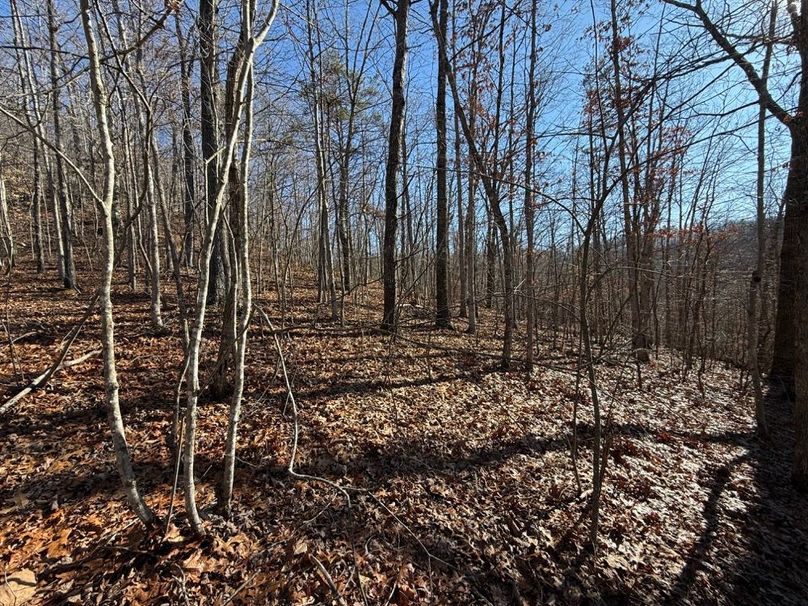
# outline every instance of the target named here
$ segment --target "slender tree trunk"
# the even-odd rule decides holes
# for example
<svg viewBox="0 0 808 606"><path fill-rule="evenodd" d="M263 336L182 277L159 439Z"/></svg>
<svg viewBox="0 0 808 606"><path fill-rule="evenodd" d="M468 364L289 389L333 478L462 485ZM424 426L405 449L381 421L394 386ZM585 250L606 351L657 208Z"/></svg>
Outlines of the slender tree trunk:
<svg viewBox="0 0 808 606"><path fill-rule="evenodd" d="M447 76L454 102L454 109L457 114L464 133L474 167L482 182L490 210L493 214L503 247L503 277L505 293L504 300L504 330L501 366L502 370L508 370L511 364L514 322L514 303L513 264L512 248L509 244L508 224L502 212L500 202L494 181L487 171L483 157L477 145L463 105L461 101L454 72L447 70ZM449 66L445 37L441 35L439 25L433 17L433 31L437 39L440 52L440 61Z"/></svg>
<svg viewBox="0 0 808 606"><path fill-rule="evenodd" d="M396 273L397 269L396 248L398 217L397 173L401 162L401 147L404 123L407 44L407 27L411 0L398 0L395 9L392 13L395 23L395 54L393 70L392 101L388 139L388 148L385 172L385 212L383 258L383 309L382 330L394 331L396 327Z"/></svg>
<svg viewBox="0 0 808 606"><path fill-rule="evenodd" d="M765 183L766 172L765 157L765 124L767 109L764 101L760 98L759 105L757 133L756 216L757 248L756 266L750 278L747 324L747 356L755 397L755 414L758 434L764 438L768 436L768 431L760 369L759 337L760 333L760 308L764 294L761 287L765 270L766 246ZM776 2L773 2L769 20L768 37L761 76L766 86L772 55L777 16Z"/></svg>
<svg viewBox="0 0 808 606"><path fill-rule="evenodd" d="M2 160L0 155L0 266L7 272L11 270L15 264L15 248L14 237L9 217L7 197Z"/></svg>
<svg viewBox="0 0 808 606"><path fill-rule="evenodd" d="M113 145L108 122L108 95L103 81L95 33L94 19L91 13L90 0L81 0L80 5L83 28L88 50L92 94L100 134L104 166L104 187L99 206L102 214L103 246L104 257L100 290L101 325L102 329L102 348L106 399L109 421L118 469L129 504L140 520L149 527L156 523L155 516L145 503L139 493L126 440L124 424L119 402L119 386L117 381L113 313L111 294L115 250L112 214L116 173Z"/></svg>
<svg viewBox="0 0 808 606"><path fill-rule="evenodd" d="M476 263L477 252L476 223L476 195L477 179L472 159L469 158L470 169L467 180L468 188L465 233L465 252L464 269L466 276L466 307L468 322L467 332L475 335L477 328L477 310Z"/></svg>
<svg viewBox="0 0 808 606"><path fill-rule="evenodd" d="M455 148L454 168L456 175L457 221L457 249L456 253L457 265L457 272L459 276L459 307L458 316L462 318L467 317L467 273L465 269L466 242L465 236L466 232L463 202L462 162L461 157L460 135L456 114L454 118L455 126L455 134L454 138Z"/></svg>
<svg viewBox="0 0 808 606"><path fill-rule="evenodd" d="M9 5L11 12L18 71L22 93L30 100L30 108L27 100L25 114L28 125L37 135L33 143L33 191L31 197L31 229L32 251L37 273L43 273L45 264L42 240L42 201L44 196L42 167L47 164L46 152L42 143L42 114L39 107L38 96L35 92L33 69L29 53L26 49L29 45L28 35L20 16L16 0L10 0Z"/></svg>
<svg viewBox="0 0 808 606"><path fill-rule="evenodd" d="M448 201L447 178L447 143L446 120L446 76L444 63L439 61L437 79L436 116L437 144L436 173L437 207L435 279L436 279L436 328L450 328L451 322L448 288L448 263L449 259L448 242ZM438 22L442 37L447 38L448 22L448 0L439 0L431 6L433 11L438 11Z"/></svg>
<svg viewBox="0 0 808 606"><path fill-rule="evenodd" d="M217 55L217 31L216 16L218 0L199 0L199 17L198 21L200 61L201 135L202 155L205 167L205 192L208 220L210 224L219 184L219 124L216 105L218 78ZM208 305L214 306L218 303L221 266L221 229L214 234L213 250L211 257L211 274L207 286Z"/></svg>
<svg viewBox="0 0 808 606"><path fill-rule="evenodd" d="M312 7L311 2L307 2L307 15L311 15L307 21L307 32L309 73L312 90L311 108L313 119L316 173L317 177L318 225L318 289L323 297L327 292L331 313L331 321L339 321L339 311L333 272L333 259L330 237L326 161L324 113L321 98L318 77L318 67L315 51L314 33L312 23L317 21L316 7Z"/></svg>
<svg viewBox="0 0 808 606"><path fill-rule="evenodd" d="M193 237L195 217L194 204L196 194L194 141L191 126L191 110L190 83L193 59L188 57L188 43L183 34L179 16L175 16L175 23L180 57L181 89L183 109L182 138L183 162L183 193L185 230L181 254L183 263L189 267L193 264L194 254Z"/></svg>
<svg viewBox="0 0 808 606"><path fill-rule="evenodd" d="M524 168L525 184L524 208L526 228L526 277L525 281L526 299L526 328L527 332L526 349L526 369L528 373L532 372L534 360L535 300L534 234L535 212L533 190L533 157L536 102L536 89L537 37L537 0L532 0L531 5L530 28L531 34L527 89L527 101L525 145L525 163Z"/></svg>
<svg viewBox="0 0 808 606"><path fill-rule="evenodd" d="M497 244L494 230L492 213L488 211L486 219L487 225L486 229L485 250L486 259L485 268L485 308L492 309L494 302L494 292L496 288L497 258L496 248Z"/></svg>
<svg viewBox="0 0 808 606"><path fill-rule="evenodd" d="M218 225L231 172L230 167L234 157L246 92L256 51L265 37L277 13L278 2L274 0L270 12L258 34L250 32L240 52L239 59L235 68L234 84L229 92L232 97L227 103L232 109L228 122L229 126L224 147L222 151L223 165L213 199L209 221L205 231L200 256L200 268L198 277L195 315L190 334L187 357L187 370L184 450L185 456L184 474L185 504L188 517L192 527L197 534L205 534L196 501L196 484L194 475L197 414L197 407L200 389L199 372L199 362L211 274L211 264ZM251 3L244 2L249 6L242 5L242 19L249 19L243 12L255 10Z"/></svg>
<svg viewBox="0 0 808 606"><path fill-rule="evenodd" d="M152 131L153 127L151 111L145 109L145 127L146 137L143 143L143 164L146 192L146 199L148 215L148 246L150 273L150 314L152 326L159 328L163 327L161 308L160 273L159 224L157 206L157 197L155 191L155 179L151 169L150 154L150 142L153 136Z"/></svg>
<svg viewBox="0 0 808 606"><path fill-rule="evenodd" d="M632 219L632 204L629 183L628 147L626 131L626 95L622 87L620 48L620 35L616 0L611 0L610 6L611 24L611 35L610 52L614 82L614 105L617 117L618 154L622 200L623 222L625 234L627 263L629 279L629 294L632 329L632 347L636 356L644 361L645 339L641 329L641 317L638 257L636 233Z"/></svg>
<svg viewBox="0 0 808 606"><path fill-rule="evenodd" d="M225 448L222 494L223 509L228 518L231 512L231 504L235 471L237 436L245 379L245 361L249 323L252 310L252 293L249 248L250 244L249 223L249 171L253 124L253 112L252 108L254 87L252 62L248 62L244 68L248 70L244 98L244 139L240 167L241 178L240 183L241 191L238 197L237 221L238 225L237 252L234 262L238 269L238 289L240 296L237 314L238 314L234 376L234 387L230 406L228 427ZM252 23L255 6L254 0L247 0L243 8L242 23L242 43L247 45L247 37L252 29ZM274 3L276 11L277 0Z"/></svg>
<svg viewBox="0 0 808 606"><path fill-rule="evenodd" d="M61 274L64 288L73 289L77 288L73 255L72 236L72 224L68 200L67 182L62 155L58 152L63 151L61 131L61 117L62 110L60 96L61 87L57 72L57 59L59 51L54 0L48 0L47 6L50 50L50 72L52 91L54 146L57 151L54 158L56 174L55 179L55 198L57 202L56 211L59 215L59 234L62 256L60 260L61 266Z"/></svg>
<svg viewBox="0 0 808 606"><path fill-rule="evenodd" d="M32 239L32 252L35 263L37 273L42 273L44 270L44 254L42 242L42 216L43 182L41 164L42 153L41 144L37 141L34 146L34 168L33 172L34 190L32 194L31 211Z"/></svg>

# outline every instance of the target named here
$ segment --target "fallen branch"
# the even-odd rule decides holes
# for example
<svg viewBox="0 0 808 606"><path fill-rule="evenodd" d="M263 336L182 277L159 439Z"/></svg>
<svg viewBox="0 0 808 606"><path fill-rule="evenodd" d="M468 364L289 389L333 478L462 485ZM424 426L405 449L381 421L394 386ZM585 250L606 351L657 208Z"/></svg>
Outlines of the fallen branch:
<svg viewBox="0 0 808 606"><path fill-rule="evenodd" d="M309 554L308 558L318 569L320 577L324 581L334 594L340 606L348 606L347 603L339 591L333 579L323 564L313 555Z"/></svg>
<svg viewBox="0 0 808 606"><path fill-rule="evenodd" d="M293 414L293 426L292 443L289 463L287 467L287 472L291 477L323 483L335 489L345 497L348 507L351 508L351 498L347 491L354 487L344 487L337 483L322 477L297 472L294 468L298 446L298 441L300 429L299 424L299 416L298 409L291 383L286 366L283 352L277 332L268 315L259 307L254 308L259 312L270 327L279 359L287 391L287 403L291 403Z"/></svg>
<svg viewBox="0 0 808 606"><path fill-rule="evenodd" d="M65 338L63 347L53 364L43 373L34 379L22 390L0 406L0 415L6 414L18 401L33 391L45 387L55 373L61 369L77 365L98 354L102 350L93 350L79 357L68 362L64 361L71 347L93 310L98 300L97 293L89 303L84 315L78 324L74 326Z"/></svg>
<svg viewBox="0 0 808 606"><path fill-rule="evenodd" d="M293 412L293 425L292 446L287 471L290 476L297 479L319 482L327 485L335 489L345 498L352 527L353 525L352 501L348 491L357 489L350 486L343 486L336 482L317 476L297 472L294 468L297 451L300 428L299 423L299 413L293 390L285 362L285 358L278 334L268 315L259 307L253 308L259 312L270 328L278 356L279 365L281 369L287 391L287 403L291 403ZM368 602L363 586L356 557L356 550L353 538L351 538L354 568L356 575L356 581L363 598L363 602L367 606ZM328 579L331 579L326 570L315 558L315 562ZM344 605L344 601L331 580L332 588L340 599L340 603Z"/></svg>
<svg viewBox="0 0 808 606"><path fill-rule="evenodd" d="M20 341L29 337L34 336L38 334L36 331L29 331L13 338L9 341L13 344L15 344Z"/></svg>
<svg viewBox="0 0 808 606"><path fill-rule="evenodd" d="M9 410L24 397L33 391L41 388L45 386L55 372L61 369L75 366L82 363L91 357L98 354L102 351L98 349L86 353L83 355L67 362L62 362L63 356L60 357L56 364L52 366L44 373L35 378L30 384L6 402L0 406L0 415L4 414Z"/></svg>
<svg viewBox="0 0 808 606"><path fill-rule="evenodd" d="M322 477L297 472L294 468L296 458L300 428L299 423L299 413L293 390L286 365L283 350L276 329L264 310L256 305L255 309L269 326L278 356L287 392L287 403L292 404L293 422L292 445L287 472L292 478L319 482L332 487L345 497L348 507L349 514L352 519L352 502L349 491L367 496L374 501L403 528L412 537L427 556L430 573L433 559L434 560L472 581L471 577L452 564L432 553L409 525L405 523L402 519L369 490L352 486L344 486ZM325 568L317 559L310 555L309 557L317 567L326 583L334 590L338 598L342 598ZM367 599L361 584L361 577L354 552L354 566L358 583L364 600L367 605ZM475 589L476 594L487 604L493 603L481 593Z"/></svg>

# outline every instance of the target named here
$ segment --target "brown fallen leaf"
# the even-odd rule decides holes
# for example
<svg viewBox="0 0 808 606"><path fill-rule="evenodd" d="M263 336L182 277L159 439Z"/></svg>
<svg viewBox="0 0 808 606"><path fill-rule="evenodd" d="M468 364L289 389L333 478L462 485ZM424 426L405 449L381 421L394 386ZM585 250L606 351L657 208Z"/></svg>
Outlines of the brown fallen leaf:
<svg viewBox="0 0 808 606"><path fill-rule="evenodd" d="M36 580L34 572L29 569L24 569L16 572L5 577L4 583L0 584L0 606L21 606L27 603L33 598L36 593Z"/></svg>
<svg viewBox="0 0 808 606"><path fill-rule="evenodd" d="M64 528L57 536L57 538L48 545L46 553L49 559L59 559L70 554L71 550L69 547L69 539L71 532L71 528Z"/></svg>
<svg viewBox="0 0 808 606"><path fill-rule="evenodd" d="M205 558L201 551L194 551L191 555L182 562L182 568L188 573L194 575L198 575L205 571Z"/></svg>
<svg viewBox="0 0 808 606"><path fill-rule="evenodd" d="M299 555L307 553L308 549L306 542L301 540L297 542L295 546L293 551L293 555Z"/></svg>

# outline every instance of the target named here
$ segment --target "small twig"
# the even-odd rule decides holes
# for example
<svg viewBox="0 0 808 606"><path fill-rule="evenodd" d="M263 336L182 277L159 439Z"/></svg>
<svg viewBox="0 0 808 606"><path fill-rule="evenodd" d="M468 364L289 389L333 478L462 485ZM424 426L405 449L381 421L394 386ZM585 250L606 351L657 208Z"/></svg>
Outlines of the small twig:
<svg viewBox="0 0 808 606"><path fill-rule="evenodd" d="M34 336L38 334L36 331L29 331L15 337L11 339L11 343L14 344L28 337Z"/></svg>
<svg viewBox="0 0 808 606"><path fill-rule="evenodd" d="M365 493L378 503L385 511L397 521L418 544L430 560L434 560L443 564L453 570L458 572L458 569L453 565L430 552L414 531L396 514L377 497L373 493L369 491Z"/></svg>
<svg viewBox="0 0 808 606"><path fill-rule="evenodd" d="M331 576L320 560L313 555L308 554L308 559L316 565L323 581L325 581L331 590L335 595L340 606L348 606L347 603L339 591Z"/></svg>
<svg viewBox="0 0 808 606"><path fill-rule="evenodd" d="M190 606L190 602L187 594L186 581L186 576L184 571L178 563L174 562L173 566L180 572L180 577L173 577L178 580L179 584L179 596L185 606Z"/></svg>
<svg viewBox="0 0 808 606"><path fill-rule="evenodd" d="M63 564L53 566L46 571L47 576L52 576L79 568L88 562L94 559L99 551L106 548L121 534L137 523L137 518L128 523L121 529L111 534L107 539L105 543L97 545L85 556L77 560Z"/></svg>
<svg viewBox="0 0 808 606"><path fill-rule="evenodd" d="M281 365L282 372L287 390L288 403L291 403L293 414L293 425L292 448L289 463L287 467L287 471L290 476L299 479L303 479L320 482L328 485L339 491L345 498L350 509L351 505L351 499L345 487L342 486L337 483L322 477L298 473L294 468L297 453L299 433L299 426L298 409L286 366L282 348L275 329L271 321L265 312L260 307L254 308L259 312L270 327Z"/></svg>
<svg viewBox="0 0 808 606"><path fill-rule="evenodd" d="M226 606L242 591L254 580L258 573L257 572L252 575L246 580L223 602L222 602L221 606Z"/></svg>
<svg viewBox="0 0 808 606"><path fill-rule="evenodd" d="M352 502L348 490L359 490L353 487L345 487L337 483L322 477L298 473L294 468L297 450L299 433L299 418L298 409L291 384L278 334L266 313L260 307L254 308L260 313L270 328L277 351L279 365L282 372L287 392L287 405L291 402L293 414L293 430L292 449L287 471L291 477L323 483L335 489L345 498L351 523L353 526ZM351 538L354 569L356 570L357 583L364 602L367 606L367 599L361 579L357 562L355 545L352 531Z"/></svg>
<svg viewBox="0 0 808 606"><path fill-rule="evenodd" d="M390 604L393 597L398 586L398 579L396 578L393 582L391 591L386 601L385 602L384 606L388 606Z"/></svg>
<svg viewBox="0 0 808 606"><path fill-rule="evenodd" d="M12 365L13 372L17 375L21 376L22 380L25 380L25 375L20 368L14 346L15 340L12 336L8 328L8 315L6 312L6 322L3 323L3 328L6 334Z"/></svg>

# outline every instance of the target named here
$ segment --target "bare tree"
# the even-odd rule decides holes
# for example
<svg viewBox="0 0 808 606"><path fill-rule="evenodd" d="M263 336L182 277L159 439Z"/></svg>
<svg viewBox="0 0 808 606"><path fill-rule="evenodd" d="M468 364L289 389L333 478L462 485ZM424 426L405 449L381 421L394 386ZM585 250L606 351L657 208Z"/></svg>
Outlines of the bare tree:
<svg viewBox="0 0 808 606"><path fill-rule="evenodd" d="M117 378L113 310L111 298L111 288L115 262L115 250L113 216L113 207L116 172L114 149L108 120L109 100L100 62L95 27L95 20L89 0L81 0L80 4L82 24L88 52L92 94L103 157L103 191L100 196L96 196L102 217L104 261L103 260L99 302L101 311L102 343L106 400L111 431L118 469L129 504L140 520L149 527L157 522L155 516L142 499L137 486L126 439L124 423L119 402L119 386Z"/></svg>
<svg viewBox="0 0 808 606"><path fill-rule="evenodd" d="M755 199L756 203L756 217L757 249L756 262L750 278L748 306L747 331L748 363L752 379L755 398L755 411L758 434L764 438L768 436L768 430L761 377L759 343L760 321L763 293L761 287L766 266L766 222L765 199L766 159L765 149L766 135L765 121L768 112L765 101L759 97L757 133L757 166ZM773 51L774 39L777 20L777 0L771 6L767 40L761 74L763 85L767 86Z"/></svg>
<svg viewBox="0 0 808 606"><path fill-rule="evenodd" d="M446 68L444 62L439 62L437 78L436 116L437 145L436 166L436 200L437 206L435 276L436 282L436 327L441 328L450 328L451 322L448 288L448 264L449 260L448 239L448 199L447 176L447 139L446 116ZM434 0L431 4L431 10L440 30L439 34L443 39L447 39L448 21L448 0Z"/></svg>
<svg viewBox="0 0 808 606"><path fill-rule="evenodd" d="M433 30L438 41L439 51L439 61L443 61L454 102L454 110L457 115L465 137L474 168L482 182L489 208L498 230L503 249L503 266L505 294L504 299L504 329L501 367L505 370L510 368L512 357L513 334L515 322L514 308L513 251L510 242L508 224L502 211L498 189L489 171L470 126L465 108L460 96L455 75L450 69L446 39L442 34L436 15L432 15Z"/></svg>
<svg viewBox="0 0 808 606"><path fill-rule="evenodd" d="M42 141L42 115L34 81L34 72L30 56L28 36L19 12L17 0L10 0L9 6L11 11L16 60L22 93L25 97L24 104L25 119L29 129L36 130L38 134L33 143L33 190L31 196L31 217L32 249L37 273L43 272L45 267L42 228L42 203L44 199L44 177L51 173Z"/></svg>
<svg viewBox="0 0 808 606"><path fill-rule="evenodd" d="M533 192L533 163L535 139L535 121L537 106L536 83L537 53L537 0L532 0L530 11L530 50L527 85L527 98L524 174L525 187L524 202L524 209L526 228L526 248L525 287L527 300L526 305L526 329L527 333L525 365L528 373L532 371L534 359L535 307L535 301L536 295L534 283L535 277L535 261L534 257L535 235L535 200Z"/></svg>
<svg viewBox="0 0 808 606"><path fill-rule="evenodd" d="M193 263L194 256L193 235L195 216L196 183L195 176L195 147L192 130L191 99L191 75L193 63L193 52L189 50L189 42L183 32L179 16L175 14L175 28L180 60L181 86L183 117L182 128L183 172L184 216L185 228L182 250L182 258L184 263L189 266Z"/></svg>
<svg viewBox="0 0 808 606"><path fill-rule="evenodd" d="M69 206L68 184L61 152L64 148L62 140L61 117L62 110L60 98L61 85L57 68L57 58L60 51L56 35L58 29L54 4L54 0L48 0L47 5L48 24L50 48L50 75L52 91L52 112L55 152L55 174L54 192L57 202L55 208L58 219L58 223L60 246L59 272L65 288L73 289L77 287L73 254L72 229L72 219Z"/></svg>
<svg viewBox="0 0 808 606"><path fill-rule="evenodd" d="M184 450L184 484L187 515L194 531L204 535L204 529L196 501L196 486L194 474L197 418L197 407L200 389L199 372L199 362L211 274L211 264L216 234L231 174L230 168L235 158L235 151L245 114L245 105L252 96L247 94L256 52L268 33L277 12L278 2L273 2L268 13L257 28L252 26L254 6L252 0L244 0L241 5L242 41L236 51L238 59L232 63L234 78L229 91L233 97L228 103L231 109L222 157L222 164L217 175L215 195L206 228L200 253L200 267L197 282L196 304L186 357L187 371ZM234 395L231 411L232 441L234 449L241 395L239 391L237 400ZM245 151L242 162L249 163L249 154ZM243 279L247 270L243 267L241 274ZM243 263L244 250L242 246L241 254ZM245 118L251 119L248 111ZM242 347L239 356L245 353Z"/></svg>
<svg viewBox="0 0 808 606"><path fill-rule="evenodd" d="M397 181L399 168L401 161L401 148L404 124L406 63L407 55L407 30L411 0L399 0L392 2L380 0L394 19L395 27L395 52L392 79L392 104L388 137L388 148L385 172L385 185L384 189L385 207L384 241L383 254L383 278L384 300L382 330L394 331L397 324L396 276L397 266L396 249L398 218L398 196Z"/></svg>
<svg viewBox="0 0 808 606"><path fill-rule="evenodd" d="M787 10L792 28L790 40L799 53L800 73L796 109L789 111L779 103L769 89L768 83L733 40L708 13L701 0L697 0L692 4L676 0L664 0L670 4L693 14L715 43L741 69L769 113L786 126L791 138L791 147L787 181L784 195L785 207L780 263L773 359L769 379L780 380L788 392L796 387L795 423L797 436L792 473L792 483L801 490L808 491L808 331L808 281L804 278L808 269L808 249L800 243L808 240L808 77L808 1L787 0Z"/></svg>
<svg viewBox="0 0 808 606"><path fill-rule="evenodd" d="M218 0L199 0L199 16L198 20L200 65L201 127L201 146L205 175L205 195L208 223L212 220L213 209L219 186L220 161L219 136L219 123L217 111L218 66L217 59L217 24L216 19ZM216 231L212 255L211 278L208 283L208 303L215 306L218 300L221 260L221 233Z"/></svg>

